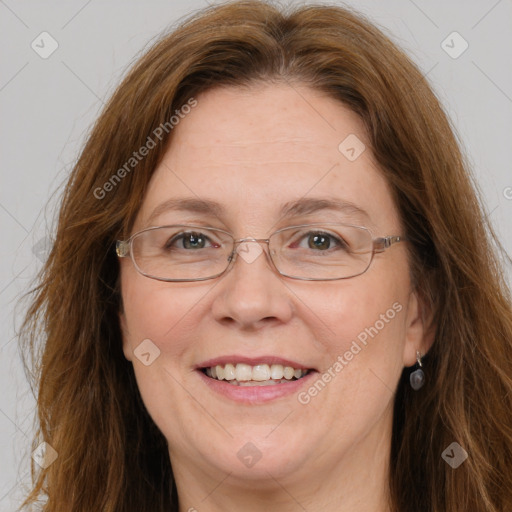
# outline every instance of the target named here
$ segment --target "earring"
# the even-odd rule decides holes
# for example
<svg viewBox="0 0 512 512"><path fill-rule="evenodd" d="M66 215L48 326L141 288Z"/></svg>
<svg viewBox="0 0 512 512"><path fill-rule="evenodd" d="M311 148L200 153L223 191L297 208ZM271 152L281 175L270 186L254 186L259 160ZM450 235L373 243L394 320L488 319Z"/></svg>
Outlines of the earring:
<svg viewBox="0 0 512 512"><path fill-rule="evenodd" d="M422 368L421 355L419 351L417 351L417 369L410 374L410 384L413 389L417 391L424 385L425 381L425 375Z"/></svg>

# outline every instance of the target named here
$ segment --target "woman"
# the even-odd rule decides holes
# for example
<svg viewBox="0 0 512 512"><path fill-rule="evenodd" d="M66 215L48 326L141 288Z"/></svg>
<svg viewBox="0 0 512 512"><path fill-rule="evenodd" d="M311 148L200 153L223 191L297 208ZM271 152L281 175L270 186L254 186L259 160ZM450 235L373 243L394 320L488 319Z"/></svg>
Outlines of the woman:
<svg viewBox="0 0 512 512"><path fill-rule="evenodd" d="M156 44L130 71L96 123L65 191L55 243L24 327L29 349L42 327L46 339L39 368L39 441L49 443L27 505L46 495L45 511L164 511L287 510L385 512L504 512L512 510L512 357L512 318L510 296L493 249L492 237L447 118L419 70L381 32L359 16L339 7L302 7L286 13L263 2L236 2L203 11Z"/></svg>

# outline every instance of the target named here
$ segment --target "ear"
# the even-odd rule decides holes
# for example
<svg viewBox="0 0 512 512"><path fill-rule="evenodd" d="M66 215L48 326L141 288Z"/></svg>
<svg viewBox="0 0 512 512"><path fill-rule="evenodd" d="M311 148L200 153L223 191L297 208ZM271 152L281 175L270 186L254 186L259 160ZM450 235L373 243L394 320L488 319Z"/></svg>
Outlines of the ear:
<svg viewBox="0 0 512 512"><path fill-rule="evenodd" d="M435 338L435 327L433 324L433 317L432 312L423 300L418 295L417 291L411 291L406 312L405 340L403 358L404 366L408 367L413 365L417 362L416 353L418 350L422 356L428 352Z"/></svg>
<svg viewBox="0 0 512 512"><path fill-rule="evenodd" d="M128 330L126 316L123 306L121 304L121 309L118 314L119 316L119 321L121 332L122 338L123 352L125 357L128 361L132 361L133 352L129 340Z"/></svg>

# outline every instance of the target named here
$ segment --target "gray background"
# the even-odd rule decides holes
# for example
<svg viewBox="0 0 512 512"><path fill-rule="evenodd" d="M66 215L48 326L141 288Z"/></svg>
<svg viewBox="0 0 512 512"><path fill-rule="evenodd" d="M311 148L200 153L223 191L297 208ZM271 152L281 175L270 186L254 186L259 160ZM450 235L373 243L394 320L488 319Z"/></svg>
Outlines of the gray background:
<svg viewBox="0 0 512 512"><path fill-rule="evenodd" d="M23 311L16 303L41 265L48 247L58 194L52 195L63 183L95 118L123 74L139 53L157 36L183 16L206 5L206 0L98 1L0 1L0 46L2 51L0 81L1 157L0 217L1 241L0 294L1 328L0 345L0 511L12 512L19 503L19 497L28 481L33 427L34 404L18 355L16 331ZM512 234L510 229L512 214L512 0L464 0L450 1L394 0L383 2L376 0L352 1L346 3L365 13L407 51L429 78L452 119L482 191L488 215L501 236L508 254L512 253ZM30 46L44 30L60 45L52 55L43 60ZM470 46L457 58L453 58L442 48L442 42L456 30ZM447 38L452 54L462 48L462 40Z"/></svg>

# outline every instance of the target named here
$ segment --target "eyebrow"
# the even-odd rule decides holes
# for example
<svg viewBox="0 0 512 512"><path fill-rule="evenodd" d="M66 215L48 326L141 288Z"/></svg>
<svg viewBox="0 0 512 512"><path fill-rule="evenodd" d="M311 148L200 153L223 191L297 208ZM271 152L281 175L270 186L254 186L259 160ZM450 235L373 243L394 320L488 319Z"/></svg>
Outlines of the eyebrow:
<svg viewBox="0 0 512 512"><path fill-rule="evenodd" d="M279 214L280 218L291 218L291 217L311 214L323 210L332 210L370 220L370 216L364 209L349 201L332 198L326 198L304 197L297 200L290 201L282 205ZM165 201L156 207L149 217L147 221L149 223L162 214L169 211L183 211L214 216L220 218L226 214L226 210L220 203L210 200L194 198L174 198Z"/></svg>

